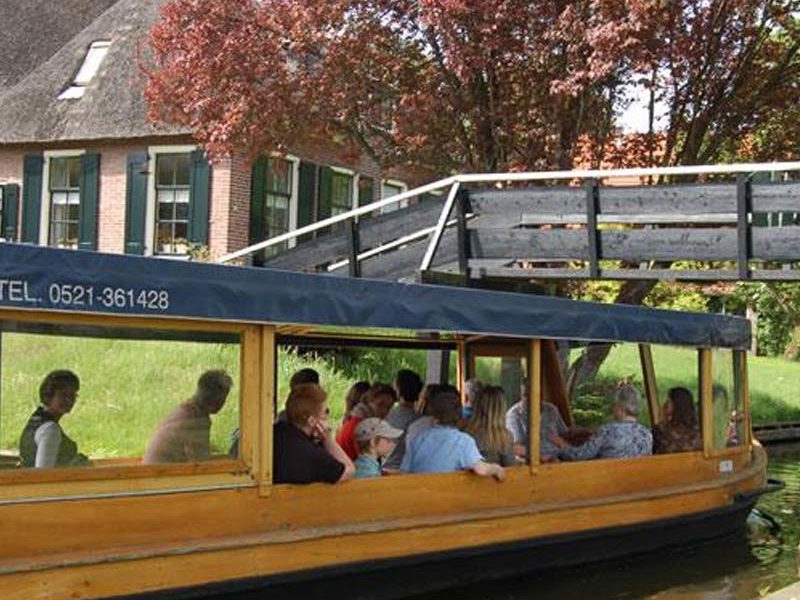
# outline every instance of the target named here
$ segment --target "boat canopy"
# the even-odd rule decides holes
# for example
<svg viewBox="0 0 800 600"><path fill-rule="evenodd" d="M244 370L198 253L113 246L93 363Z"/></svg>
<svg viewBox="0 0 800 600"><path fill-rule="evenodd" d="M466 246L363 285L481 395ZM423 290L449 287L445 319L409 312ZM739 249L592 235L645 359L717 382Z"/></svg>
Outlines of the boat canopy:
<svg viewBox="0 0 800 600"><path fill-rule="evenodd" d="M750 345L750 326L745 319L738 317L651 309L637 306L583 302L545 296L422 284L400 283L249 267L240 267L4 243L0 245L0 306L14 308L263 323L364 328L386 328L427 332L596 341L619 341L744 349Z"/></svg>

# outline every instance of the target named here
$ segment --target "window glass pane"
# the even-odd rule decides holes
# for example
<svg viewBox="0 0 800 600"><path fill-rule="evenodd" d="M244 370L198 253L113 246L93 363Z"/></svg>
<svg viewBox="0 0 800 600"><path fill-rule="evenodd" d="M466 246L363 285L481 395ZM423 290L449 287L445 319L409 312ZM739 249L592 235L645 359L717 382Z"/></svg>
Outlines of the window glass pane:
<svg viewBox="0 0 800 600"><path fill-rule="evenodd" d="M176 160L176 155L163 154L158 156L156 161L157 165L157 171L156 186L169 186L174 185L175 181Z"/></svg>
<svg viewBox="0 0 800 600"><path fill-rule="evenodd" d="M692 347L651 346L659 407L659 413L656 417L657 423L654 429L654 453L668 453L694 451L702 449L700 397L697 374L697 350Z"/></svg>
<svg viewBox="0 0 800 600"><path fill-rule="evenodd" d="M184 154L179 154L174 156L175 164L175 185L182 186L190 186L190 156L189 152Z"/></svg>
<svg viewBox="0 0 800 600"><path fill-rule="evenodd" d="M175 218L178 220L188 220L189 206L188 202L179 202L174 205L175 207Z"/></svg>
<svg viewBox="0 0 800 600"><path fill-rule="evenodd" d="M52 158L49 165L50 175L50 189L55 189L67 187L68 176L67 175L67 162L66 158Z"/></svg>
<svg viewBox="0 0 800 600"><path fill-rule="evenodd" d="M331 210L333 216L351 210L352 206L352 177L345 174L334 172L331 179L331 191L332 195Z"/></svg>
<svg viewBox="0 0 800 600"><path fill-rule="evenodd" d="M713 428L712 432L713 446L716 450L737 446L743 442L743 416L740 386L734 376L734 361L733 352L729 350L714 350L712 360L713 377L712 394Z"/></svg>
<svg viewBox="0 0 800 600"><path fill-rule="evenodd" d="M292 163L288 160L272 157L268 159L267 170L267 191L290 196L292 187Z"/></svg>
<svg viewBox="0 0 800 600"><path fill-rule="evenodd" d="M158 222L156 237L157 241L157 251L160 253L172 253L172 222Z"/></svg>
<svg viewBox="0 0 800 600"><path fill-rule="evenodd" d="M175 204L170 202L160 201L158 205L158 217L159 221L172 220L174 216L174 212Z"/></svg>
<svg viewBox="0 0 800 600"><path fill-rule="evenodd" d="M31 333L39 327L16 323L17 332L3 331L3 342L0 417L0 449L4 458L0 468L22 461L25 467L53 467L84 466L88 468L154 463L200 461L227 457L231 444L231 435L239 426L239 345L237 335L199 334L194 337L209 342L194 341L190 333L94 330L97 336L87 337L85 332L57 326L55 334ZM232 378L232 388L221 406L216 406L226 380L222 374L207 375L202 385L208 397L197 399L198 379L206 371L222 369ZM42 401L38 390L45 379L50 390ZM157 292L152 298L145 294L133 302L158 302ZM60 432L63 440L48 448L47 442ZM82 301L88 301L87 288L82 288Z"/></svg>
<svg viewBox="0 0 800 600"><path fill-rule="evenodd" d="M66 159L68 172L67 174L68 178L68 187L73 188L80 188L81 160L79 157L71 157Z"/></svg>

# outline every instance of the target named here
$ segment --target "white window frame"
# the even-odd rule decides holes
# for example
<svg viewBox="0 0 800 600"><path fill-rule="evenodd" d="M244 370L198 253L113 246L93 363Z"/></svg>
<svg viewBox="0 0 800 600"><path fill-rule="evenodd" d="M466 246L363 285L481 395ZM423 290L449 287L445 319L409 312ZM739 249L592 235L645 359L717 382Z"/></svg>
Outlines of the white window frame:
<svg viewBox="0 0 800 600"><path fill-rule="evenodd" d="M42 180L40 206L39 241L39 245L44 246L49 246L49 232L51 207L50 188L50 163L53 158L65 158L82 156L87 153L85 149L65 149L63 150L49 150L43 152L43 159Z"/></svg>
<svg viewBox="0 0 800 600"><path fill-rule="evenodd" d="M69 86L62 91L57 98L60 100L79 99L83 97L86 89L98 72L106 56L111 45L111 41L107 40L96 40L91 43L86 52L79 68Z"/></svg>
<svg viewBox="0 0 800 600"><path fill-rule="evenodd" d="M144 255L174 260L188 260L190 255L162 255L154 253L155 243L156 197L156 160L159 154L174 154L189 153L198 150L198 146L190 144L186 145L160 145L148 147L148 165L147 200L145 224Z"/></svg>
<svg viewBox="0 0 800 600"><path fill-rule="evenodd" d="M300 160L298 156L290 154L282 154L278 152L272 152L268 154L272 158L277 158L285 160L292 164L292 185L290 197L289 222L289 231L293 231L297 229L298 225L299 199L299 188ZM295 237L288 241L288 248L294 248L297 244L297 238Z"/></svg>
<svg viewBox="0 0 800 600"><path fill-rule="evenodd" d="M350 208L351 210L357 207L358 197L358 184L359 174L352 169L330 165L329 168L334 172L350 176L351 180L351 189Z"/></svg>

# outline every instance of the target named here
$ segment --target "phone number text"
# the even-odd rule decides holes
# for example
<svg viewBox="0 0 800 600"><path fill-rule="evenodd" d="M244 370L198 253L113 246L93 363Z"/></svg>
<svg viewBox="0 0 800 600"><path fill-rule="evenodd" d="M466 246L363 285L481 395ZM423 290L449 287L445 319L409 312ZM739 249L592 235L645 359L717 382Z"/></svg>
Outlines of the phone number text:
<svg viewBox="0 0 800 600"><path fill-rule="evenodd" d="M94 307L101 306L106 308L129 309L142 309L150 311L165 311L169 309L170 303L169 292L164 290L109 287L100 287L78 284L52 283L48 289L48 301L53 305L68 307Z"/></svg>

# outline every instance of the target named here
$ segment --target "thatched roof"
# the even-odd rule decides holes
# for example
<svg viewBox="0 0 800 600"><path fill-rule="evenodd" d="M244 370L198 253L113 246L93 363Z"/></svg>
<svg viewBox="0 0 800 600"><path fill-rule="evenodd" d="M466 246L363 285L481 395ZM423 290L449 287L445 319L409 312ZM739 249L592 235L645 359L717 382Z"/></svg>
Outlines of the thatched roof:
<svg viewBox="0 0 800 600"><path fill-rule="evenodd" d="M96 0L92 2L85 0L49 0L51 4L65 11L80 4L107 4L111 5L46 60L0 94L0 144L11 143L119 139L188 133L185 129L149 123L145 118L144 79L139 66L146 49L147 33L158 18L158 8L165 0ZM81 65L91 42L108 40L112 43L96 75L86 89L84 96L78 99L59 100L58 96L67 88ZM39 41L31 38L28 43L34 47ZM29 0L12 0L21 4Z"/></svg>
<svg viewBox="0 0 800 600"><path fill-rule="evenodd" d="M25 76L52 56L65 44L118 0L1 0L0 5L0 20L3 40L0 44L0 94L18 82Z"/></svg>

